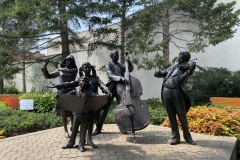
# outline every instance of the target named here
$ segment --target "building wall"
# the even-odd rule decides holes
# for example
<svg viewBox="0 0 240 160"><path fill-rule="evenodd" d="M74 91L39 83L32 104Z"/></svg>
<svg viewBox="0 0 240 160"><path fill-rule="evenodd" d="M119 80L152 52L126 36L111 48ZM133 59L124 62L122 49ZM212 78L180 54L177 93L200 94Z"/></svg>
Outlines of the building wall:
<svg viewBox="0 0 240 160"><path fill-rule="evenodd" d="M20 73L16 74L14 78L14 80L6 80L5 83L5 87L8 86L15 86L21 93L23 90L23 76L21 71ZM33 70L33 66L29 67L28 67L25 72L26 72L26 86L27 92L30 92L32 88L33 84L31 78L32 80L33 75L32 77Z"/></svg>

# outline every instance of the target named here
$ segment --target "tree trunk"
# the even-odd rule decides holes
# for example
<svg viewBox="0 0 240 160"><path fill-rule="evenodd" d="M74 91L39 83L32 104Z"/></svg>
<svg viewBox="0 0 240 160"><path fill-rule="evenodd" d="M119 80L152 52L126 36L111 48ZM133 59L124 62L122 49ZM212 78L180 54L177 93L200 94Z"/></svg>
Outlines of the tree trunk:
<svg viewBox="0 0 240 160"><path fill-rule="evenodd" d="M2 77L0 80L0 94L4 94L4 79Z"/></svg>
<svg viewBox="0 0 240 160"><path fill-rule="evenodd" d="M26 56L25 51L23 51L22 56L22 78L23 88L22 92L25 93L26 93L26 75L25 62Z"/></svg>
<svg viewBox="0 0 240 160"><path fill-rule="evenodd" d="M23 85L23 91L22 89L23 93L26 93L27 92L26 83L26 73L25 64L25 60L23 57L23 66L22 64L23 68L23 71L22 69L23 76L22 74L23 78L23 81L22 79Z"/></svg>
<svg viewBox="0 0 240 160"><path fill-rule="evenodd" d="M169 24L170 26L169 17L169 8L168 4L166 4L164 9L165 11L164 10L163 25L163 43L164 41L163 50L163 55L167 60L169 63L169 46L170 38L169 33L170 35L169 30Z"/></svg>
<svg viewBox="0 0 240 160"><path fill-rule="evenodd" d="M66 58L70 53L69 48L69 44L68 27L66 13L66 11L65 0L59 0L58 7L59 7L60 19L61 26L60 31L61 40L62 50L62 59Z"/></svg>
<svg viewBox="0 0 240 160"><path fill-rule="evenodd" d="M121 20L121 26L120 28L121 32L120 30L121 34L121 48L120 59L121 63L124 63L125 59L124 57L125 47L125 39L126 23L126 2L127 4L126 0L123 0L123 4L121 10L122 14L120 15L122 15Z"/></svg>

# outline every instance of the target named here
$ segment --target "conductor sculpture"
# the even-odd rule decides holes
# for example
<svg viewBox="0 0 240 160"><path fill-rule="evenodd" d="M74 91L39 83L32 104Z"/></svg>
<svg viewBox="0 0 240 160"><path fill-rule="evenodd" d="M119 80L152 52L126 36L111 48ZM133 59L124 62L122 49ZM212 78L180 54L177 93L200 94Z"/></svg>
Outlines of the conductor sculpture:
<svg viewBox="0 0 240 160"><path fill-rule="evenodd" d="M186 115L191 105L190 100L184 89L185 85L188 81L190 77L193 73L196 67L195 61L190 63L189 61L191 57L190 53L187 51L182 51L184 52L180 52L178 59L178 64L174 65L173 65L169 68L163 71L159 70L155 72L154 76L158 78L163 78L162 90L161 95L162 100L167 112L170 122L172 133L172 139L170 143L172 145L176 145L180 143L180 137L178 125L176 115L179 119L183 130L183 135L186 142L192 145L196 145L192 138L188 128L188 124Z"/></svg>

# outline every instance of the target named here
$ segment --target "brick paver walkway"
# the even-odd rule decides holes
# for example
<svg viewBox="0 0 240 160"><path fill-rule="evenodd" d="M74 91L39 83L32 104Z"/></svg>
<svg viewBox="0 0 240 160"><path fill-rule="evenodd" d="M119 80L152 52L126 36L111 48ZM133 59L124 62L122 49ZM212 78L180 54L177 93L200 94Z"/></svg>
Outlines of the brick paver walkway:
<svg viewBox="0 0 240 160"><path fill-rule="evenodd" d="M66 160L70 159L85 160L109 160L107 159L116 160L205 160L229 160L233 152L236 141L236 138L232 137L224 137L214 136L192 133L192 137L198 143L195 146L187 144L182 139L181 144L174 146L169 145L168 141L171 137L171 132L169 128L151 125L149 125L146 129L136 132L136 144L133 143L133 135L131 134L124 135L119 133L117 125L112 124L110 125L104 125L103 134L94 136L94 141L98 146L98 148L94 149L89 146L86 146L86 152L81 152L76 148L62 150L61 147L68 141L63 135L63 128L61 127L33 133L7 138L0 141L0 160Z"/></svg>

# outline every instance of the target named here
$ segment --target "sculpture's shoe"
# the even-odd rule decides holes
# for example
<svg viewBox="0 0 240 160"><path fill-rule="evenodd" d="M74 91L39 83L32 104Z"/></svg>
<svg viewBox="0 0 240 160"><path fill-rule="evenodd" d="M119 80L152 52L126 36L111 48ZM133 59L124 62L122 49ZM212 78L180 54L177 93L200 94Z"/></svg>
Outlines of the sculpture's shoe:
<svg viewBox="0 0 240 160"><path fill-rule="evenodd" d="M69 144L67 144L63 146L62 145L62 149L73 148L73 145L68 143Z"/></svg>
<svg viewBox="0 0 240 160"><path fill-rule="evenodd" d="M80 146L79 144L79 149L81 152L85 152L85 150L86 150L84 146Z"/></svg>
<svg viewBox="0 0 240 160"><path fill-rule="evenodd" d="M180 141L178 140L172 140L170 143L170 145L176 145L180 143Z"/></svg>
<svg viewBox="0 0 240 160"><path fill-rule="evenodd" d="M70 138L70 136L68 132L65 132L65 138Z"/></svg>
<svg viewBox="0 0 240 160"><path fill-rule="evenodd" d="M95 130L92 135L94 136L102 133L101 132L101 131L95 129Z"/></svg>
<svg viewBox="0 0 240 160"><path fill-rule="evenodd" d="M87 144L93 148L97 148L97 144L96 146L92 141L92 140L87 139Z"/></svg>
<svg viewBox="0 0 240 160"><path fill-rule="evenodd" d="M196 145L196 142L192 140L188 141L185 141L188 143L192 145Z"/></svg>

